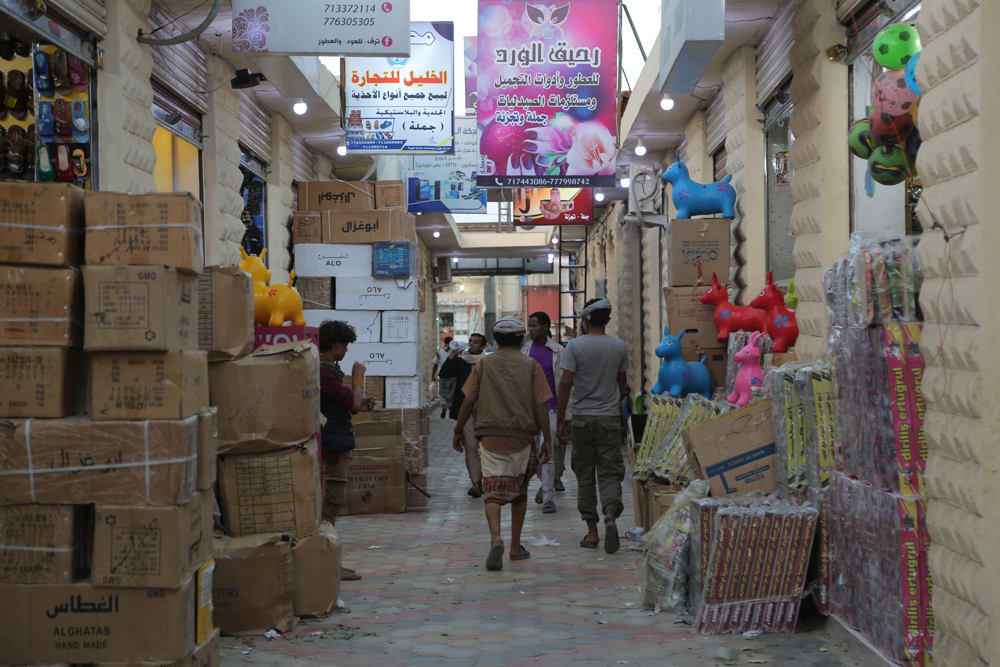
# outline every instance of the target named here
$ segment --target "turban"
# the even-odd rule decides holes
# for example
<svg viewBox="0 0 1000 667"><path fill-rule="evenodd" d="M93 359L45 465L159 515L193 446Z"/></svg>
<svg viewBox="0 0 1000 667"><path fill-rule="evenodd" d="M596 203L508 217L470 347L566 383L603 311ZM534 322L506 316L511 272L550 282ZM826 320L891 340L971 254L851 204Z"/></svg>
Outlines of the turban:
<svg viewBox="0 0 1000 667"><path fill-rule="evenodd" d="M506 316L500 319L493 325L492 330L495 333L521 335L526 333L525 324L516 316Z"/></svg>
<svg viewBox="0 0 1000 667"><path fill-rule="evenodd" d="M600 310L611 310L612 306L610 302L606 297L588 306L586 306L580 310L579 315L589 321L589 315L595 311Z"/></svg>

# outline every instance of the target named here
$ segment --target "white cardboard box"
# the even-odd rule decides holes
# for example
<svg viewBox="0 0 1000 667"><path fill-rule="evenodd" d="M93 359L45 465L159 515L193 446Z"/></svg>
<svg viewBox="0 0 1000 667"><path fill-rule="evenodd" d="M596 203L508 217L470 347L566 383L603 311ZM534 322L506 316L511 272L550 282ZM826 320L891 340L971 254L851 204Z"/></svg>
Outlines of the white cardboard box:
<svg viewBox="0 0 1000 667"><path fill-rule="evenodd" d="M345 278L337 277L334 283L334 305L336 310L411 310L416 311L418 307L418 296L417 281L413 278L384 279L349 277Z"/></svg>
<svg viewBox="0 0 1000 667"><path fill-rule="evenodd" d="M372 244L296 244L294 248L295 254L295 274L305 277L365 277L369 278L373 275L372 252Z"/></svg>
<svg viewBox="0 0 1000 667"><path fill-rule="evenodd" d="M385 409L401 409L422 408L422 400L421 382L419 377L386 377L385 382Z"/></svg>
<svg viewBox="0 0 1000 667"><path fill-rule="evenodd" d="M371 311L352 311L317 309L303 310L307 326L318 328L323 322L337 320L343 321L354 327L357 335L357 343L379 343L381 338L381 325L382 313Z"/></svg>
<svg viewBox="0 0 1000 667"><path fill-rule="evenodd" d="M339 363L342 369L350 369L356 360L366 365L366 374L373 377L404 376L415 376L418 372L418 359L419 351L417 343L354 343L349 346L345 359Z"/></svg>
<svg viewBox="0 0 1000 667"><path fill-rule="evenodd" d="M419 328L419 311L388 311L382 313L382 342L390 343L403 342L418 342Z"/></svg>

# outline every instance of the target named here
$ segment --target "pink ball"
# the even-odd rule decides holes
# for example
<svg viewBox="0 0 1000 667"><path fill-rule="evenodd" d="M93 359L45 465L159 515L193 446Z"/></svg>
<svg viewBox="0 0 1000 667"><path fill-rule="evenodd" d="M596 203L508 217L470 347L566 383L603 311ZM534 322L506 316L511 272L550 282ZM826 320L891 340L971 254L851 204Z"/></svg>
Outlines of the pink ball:
<svg viewBox="0 0 1000 667"><path fill-rule="evenodd" d="M905 114L915 107L918 97L907 85L904 70L883 72L873 83L872 92L872 102L876 108L893 116Z"/></svg>

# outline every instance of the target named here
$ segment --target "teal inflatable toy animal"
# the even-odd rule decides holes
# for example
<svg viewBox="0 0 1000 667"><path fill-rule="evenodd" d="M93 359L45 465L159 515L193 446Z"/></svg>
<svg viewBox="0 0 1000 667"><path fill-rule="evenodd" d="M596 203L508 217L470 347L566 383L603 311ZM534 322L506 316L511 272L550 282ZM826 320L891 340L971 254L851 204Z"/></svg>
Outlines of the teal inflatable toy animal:
<svg viewBox="0 0 1000 667"><path fill-rule="evenodd" d="M697 215L711 215L721 213L724 218L731 218L735 216L736 192L730 184L731 175L727 175L721 182L706 184L695 183L690 177L686 165L678 159L662 175L663 180L672 185L672 200L677 211L676 218L685 219Z"/></svg>
<svg viewBox="0 0 1000 667"><path fill-rule="evenodd" d="M698 393L707 398L711 399L711 378L705 365L706 357L702 357L701 362L686 362L682 357L681 339L686 331L682 329L676 337L669 334L669 329L664 329L665 336L654 353L663 360L658 372L658 380L651 390L652 394L659 395L665 393L674 398L681 398L690 393Z"/></svg>

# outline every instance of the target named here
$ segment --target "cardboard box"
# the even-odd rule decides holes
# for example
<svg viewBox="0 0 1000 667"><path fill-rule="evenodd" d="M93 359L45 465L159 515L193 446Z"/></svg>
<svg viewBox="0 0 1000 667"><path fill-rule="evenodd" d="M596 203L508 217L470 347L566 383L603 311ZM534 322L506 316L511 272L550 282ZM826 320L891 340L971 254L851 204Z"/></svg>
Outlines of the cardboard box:
<svg viewBox="0 0 1000 667"><path fill-rule="evenodd" d="M771 415L771 400L765 399L682 431L682 436L694 477L709 481L711 494L718 497L733 495L741 496L759 490L766 494L776 490L775 465L775 443Z"/></svg>
<svg viewBox="0 0 1000 667"><path fill-rule="evenodd" d="M700 297L708 291L711 287L679 287L664 289L666 308L666 326L673 335L677 335L682 328L686 331L681 341L682 349L725 349L727 345L716 340L719 333L714 321L714 307L700 302Z"/></svg>
<svg viewBox="0 0 1000 667"><path fill-rule="evenodd" d="M405 241L394 241L392 242L376 242L372 244L372 275L377 278L409 277L415 275L417 271L417 243Z"/></svg>
<svg viewBox="0 0 1000 667"><path fill-rule="evenodd" d="M84 192L81 188L61 183L27 183L7 181L0 183L0 263L60 266L78 266L83 254Z"/></svg>
<svg viewBox="0 0 1000 667"><path fill-rule="evenodd" d="M218 408L211 407L205 412L198 415L198 429L199 455L197 460L196 489L201 490L212 489L216 481L217 471L216 459L217 455L218 421Z"/></svg>
<svg viewBox="0 0 1000 667"><path fill-rule="evenodd" d="M362 456L376 458L404 457L404 441L402 435L402 423L398 421L371 421L371 422L354 425L355 437L355 457Z"/></svg>
<svg viewBox="0 0 1000 667"><path fill-rule="evenodd" d="M385 409L410 409L422 407L422 380L418 377L393 377L385 379Z"/></svg>
<svg viewBox="0 0 1000 667"><path fill-rule="evenodd" d="M332 280L328 277L305 277L296 275L295 287L299 292L305 310L318 309L332 309L333 303Z"/></svg>
<svg viewBox="0 0 1000 667"><path fill-rule="evenodd" d="M318 211L298 211L293 213L292 218L292 241L294 245L303 244L317 244L322 243L321 226L321 218L324 214Z"/></svg>
<svg viewBox="0 0 1000 667"><path fill-rule="evenodd" d="M730 264L730 240L732 220L727 218L702 218L698 219L676 219L669 222L666 228L666 241L669 285L673 287L703 285L711 286L713 271L720 276L728 276Z"/></svg>
<svg viewBox="0 0 1000 667"><path fill-rule="evenodd" d="M379 343L381 338L382 321L383 313L376 311L313 310L303 310L308 326L319 328L326 321L342 321L354 327L357 338L356 343ZM350 366L345 369L350 370Z"/></svg>
<svg viewBox="0 0 1000 667"><path fill-rule="evenodd" d="M318 336L318 327L308 326L278 326L272 327L254 326L254 350L264 346L271 346L281 344L299 342L310 342L318 348L319 343Z"/></svg>
<svg viewBox="0 0 1000 667"><path fill-rule="evenodd" d="M85 292L85 348L89 350L108 350L195 351L200 347L195 326L198 307L196 296L198 278L167 267L99 266L84 266L83 273Z"/></svg>
<svg viewBox="0 0 1000 667"><path fill-rule="evenodd" d="M403 457L373 457L356 455L351 463L348 473L345 515L374 514L392 514L405 512L407 499L407 485Z"/></svg>
<svg viewBox="0 0 1000 667"><path fill-rule="evenodd" d="M221 633L216 629L211 633L206 641L196 647L190 655L178 661L166 663L153 663L133 662L115 663L111 662L93 663L94 667L220 667L221 663L220 656L220 639Z"/></svg>
<svg viewBox="0 0 1000 667"><path fill-rule="evenodd" d="M253 349L254 335L254 299L253 282L251 276L237 266L218 267L212 266L206 268L197 280L197 335L198 349L207 352L209 361L233 359L244 356Z"/></svg>
<svg viewBox="0 0 1000 667"><path fill-rule="evenodd" d="M182 419L209 410L208 371L207 355L203 352L99 352L92 355L91 411L93 420L142 419Z"/></svg>
<svg viewBox="0 0 1000 667"><path fill-rule="evenodd" d="M706 357L705 365L709 372L712 384L711 387L713 392L719 387L725 387L727 376L727 348L710 348L699 351L688 349L682 349L682 358L686 361L700 361L703 356Z"/></svg>
<svg viewBox="0 0 1000 667"><path fill-rule="evenodd" d="M232 536L252 535L279 531L294 536L305 536L315 532L320 521L322 496L317 442L315 436L299 445L263 454L225 454L218 457L218 479L221 510L224 524Z"/></svg>
<svg viewBox="0 0 1000 667"><path fill-rule="evenodd" d="M195 577L198 606L196 610L196 643L203 643L208 640L214 629L212 622L212 612L211 597L213 588L212 583L215 567L214 559L210 557L203 565L197 569Z"/></svg>
<svg viewBox="0 0 1000 667"><path fill-rule="evenodd" d="M59 418L79 413L85 408L87 395L87 359L83 353L72 349L48 347L13 347L0 349L0 418Z"/></svg>
<svg viewBox="0 0 1000 667"><path fill-rule="evenodd" d="M79 416L65 419L32 420L0 433L0 504L31 503L58 504L175 505L188 502L194 495L200 443L198 439L198 419L137 421L91 421L89 417Z"/></svg>
<svg viewBox="0 0 1000 667"><path fill-rule="evenodd" d="M195 649L194 613L197 605L193 577L178 589L115 589L96 587L87 582L65 585L13 585L3 588L4 603L0 608L0 653L6 663L44 665L63 663L141 662L167 663L182 660Z"/></svg>
<svg viewBox="0 0 1000 667"><path fill-rule="evenodd" d="M0 346L16 345L78 347L82 341L81 319L83 286L79 271L74 268L49 268L26 266L0 266Z"/></svg>
<svg viewBox="0 0 1000 667"><path fill-rule="evenodd" d="M416 281L412 279L334 278L334 307L338 310L417 310L417 292Z"/></svg>
<svg viewBox="0 0 1000 667"><path fill-rule="evenodd" d="M181 587L211 556L212 547L213 507L211 491L201 491L185 504L165 507L146 506L97 505L95 509L93 555L91 581L100 586L132 588L156 588L175 589Z"/></svg>
<svg viewBox="0 0 1000 667"><path fill-rule="evenodd" d="M324 243L320 244L295 244L295 274L309 277L373 277L372 244L368 243L347 244L343 243Z"/></svg>
<svg viewBox="0 0 1000 667"><path fill-rule="evenodd" d="M294 614L294 569L290 538L286 535L272 533L245 537L227 537L214 539L213 555L216 565L213 581L212 603L214 625L227 635L262 635L271 628L283 633L295 627L299 620Z"/></svg>
<svg viewBox="0 0 1000 667"><path fill-rule="evenodd" d="M365 375L364 382L364 392L365 397L371 397L376 399L376 408L384 407L385 388L386 378ZM346 375L344 379L344 384L348 386L352 386L353 382L352 376ZM366 414L370 417L372 413L358 413L361 414Z"/></svg>
<svg viewBox="0 0 1000 667"><path fill-rule="evenodd" d="M341 545L335 527L327 521L322 521L315 535L293 539L292 544L292 555L295 578L293 597L294 615L301 617L324 617L329 615L336 603L340 590L341 562Z"/></svg>
<svg viewBox="0 0 1000 667"><path fill-rule="evenodd" d="M202 223L202 210L199 201L189 193L128 194L105 192L88 192L85 197L86 238L86 264L91 265L121 265L164 266L199 274L204 270Z"/></svg>
<svg viewBox="0 0 1000 667"><path fill-rule="evenodd" d="M263 452L296 445L313 436L320 429L319 386L319 357L315 346L308 342L291 342L261 348L243 359L212 364L209 373L211 403L219 412L218 454Z"/></svg>
<svg viewBox="0 0 1000 667"><path fill-rule="evenodd" d="M401 209L388 209L386 210L368 210L340 211L324 213L320 220L322 244L370 244L376 242L390 242L415 241L415 218Z"/></svg>
<svg viewBox="0 0 1000 667"><path fill-rule="evenodd" d="M381 321L382 329L381 342L388 343L419 342L419 317L417 311L387 311L382 313Z"/></svg>
<svg viewBox="0 0 1000 667"><path fill-rule="evenodd" d="M21 505L0 505L0 584L71 584L85 576L90 552L93 518L90 505L47 505L25 504Z"/></svg>
<svg viewBox="0 0 1000 667"><path fill-rule="evenodd" d="M647 488L646 496L647 504L646 511L648 515L648 520L651 528L661 516L667 512L672 505L678 494L682 491L684 487L667 484L661 484L654 482L649 482Z"/></svg>
<svg viewBox="0 0 1000 667"><path fill-rule="evenodd" d="M798 361L797 354L793 352L789 353L776 353L766 354L764 357L765 363L765 367L780 367L785 364Z"/></svg>
<svg viewBox="0 0 1000 667"><path fill-rule="evenodd" d="M400 208L405 208L407 204L406 197L406 187L403 181L376 181L374 184L374 190L376 205L377 209Z"/></svg>
<svg viewBox="0 0 1000 667"><path fill-rule="evenodd" d="M355 361L363 363L366 368L366 375L387 377L392 376L413 376L418 374L419 345L415 343L354 343L349 346L344 360L340 362L341 368L351 369Z"/></svg>
<svg viewBox="0 0 1000 667"><path fill-rule="evenodd" d="M375 208L373 183L365 181L357 182L335 180L331 181L312 181L299 183L298 211L349 211L371 209Z"/></svg>

